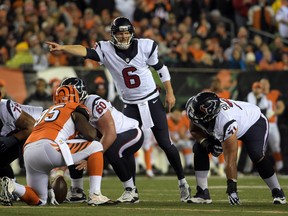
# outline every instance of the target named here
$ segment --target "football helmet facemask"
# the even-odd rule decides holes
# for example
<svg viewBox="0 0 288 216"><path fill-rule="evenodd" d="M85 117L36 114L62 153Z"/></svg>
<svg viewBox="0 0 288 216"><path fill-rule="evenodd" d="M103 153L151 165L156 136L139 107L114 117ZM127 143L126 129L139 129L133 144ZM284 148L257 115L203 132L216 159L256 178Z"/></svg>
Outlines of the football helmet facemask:
<svg viewBox="0 0 288 216"><path fill-rule="evenodd" d="M71 85L75 87L79 95L80 99L80 101L84 101L87 97L88 95L86 86L85 82L81 79L77 77L70 77L65 79L61 82L60 86Z"/></svg>
<svg viewBox="0 0 288 216"><path fill-rule="evenodd" d="M53 100L54 104L65 103L80 103L80 100L78 92L74 86L70 85L66 85L58 87L53 98Z"/></svg>
<svg viewBox="0 0 288 216"><path fill-rule="evenodd" d="M112 40L111 38L111 43L118 48L121 49L125 50L129 48L133 40L134 36L134 28L130 21L127 18L123 17L118 17L112 22L111 27L111 34ZM116 33L120 32L124 32L125 31L129 31L130 35L130 36L127 42L119 42L116 36Z"/></svg>
<svg viewBox="0 0 288 216"><path fill-rule="evenodd" d="M198 122L199 121L206 123L211 121L212 120L217 116L220 111L220 100L218 96L215 93L211 92L203 92L199 93L195 96L193 96L187 101L186 106L186 112L189 118L194 121Z"/></svg>

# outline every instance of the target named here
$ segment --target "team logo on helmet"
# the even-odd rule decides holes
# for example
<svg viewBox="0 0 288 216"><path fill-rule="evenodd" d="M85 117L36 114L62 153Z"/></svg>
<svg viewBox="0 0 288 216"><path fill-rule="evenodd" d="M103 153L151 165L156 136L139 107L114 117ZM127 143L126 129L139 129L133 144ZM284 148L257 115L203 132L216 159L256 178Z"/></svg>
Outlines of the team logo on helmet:
<svg viewBox="0 0 288 216"><path fill-rule="evenodd" d="M68 86L62 86L58 87L55 93L53 100L54 104L65 103L80 103L80 100L79 95L75 87L71 85L66 85Z"/></svg>
<svg viewBox="0 0 288 216"><path fill-rule="evenodd" d="M82 101L86 99L88 95L86 86L85 82L81 79L77 77L70 77L65 79L61 82L60 86L69 85L75 86L73 87L76 88L77 91L79 95L80 99L80 101Z"/></svg>
<svg viewBox="0 0 288 216"><path fill-rule="evenodd" d="M204 104L200 106L200 110L207 115L211 115L215 114L215 110L216 111L218 106L217 105L216 101L212 100L208 100L210 101L206 101L205 104Z"/></svg>
<svg viewBox="0 0 288 216"><path fill-rule="evenodd" d="M208 122L215 118L219 112L220 110L220 101L216 94L211 92L202 92L192 97L187 101L186 106L186 111L189 118L194 121L199 120L203 122Z"/></svg>

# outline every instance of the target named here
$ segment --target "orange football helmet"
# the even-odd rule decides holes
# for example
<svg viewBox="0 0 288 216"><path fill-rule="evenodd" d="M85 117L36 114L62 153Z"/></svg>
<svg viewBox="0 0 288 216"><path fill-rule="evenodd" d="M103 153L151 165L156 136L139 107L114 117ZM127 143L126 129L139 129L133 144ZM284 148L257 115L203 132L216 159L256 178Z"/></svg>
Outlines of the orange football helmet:
<svg viewBox="0 0 288 216"><path fill-rule="evenodd" d="M54 105L55 104L64 103L80 103L80 98L78 93L75 87L71 85L66 85L64 86L58 87L53 98Z"/></svg>

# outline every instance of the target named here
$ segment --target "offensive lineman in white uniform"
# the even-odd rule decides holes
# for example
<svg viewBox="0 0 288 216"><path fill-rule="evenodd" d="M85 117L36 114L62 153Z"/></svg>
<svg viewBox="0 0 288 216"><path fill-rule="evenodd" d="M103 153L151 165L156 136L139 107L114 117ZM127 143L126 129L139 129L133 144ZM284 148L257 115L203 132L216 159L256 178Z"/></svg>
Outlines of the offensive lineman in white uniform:
<svg viewBox="0 0 288 216"><path fill-rule="evenodd" d="M247 149L249 156L256 167L260 175L272 192L273 204L286 204L286 199L283 191L280 186L272 164L265 156L265 151L267 146L268 126L267 118L261 113L260 108L255 105L246 102L223 99L219 99L215 93L209 92L202 92L190 98L186 104L186 110L191 122L191 132L193 137L199 142L198 147L198 151L194 151L195 157L201 160L202 167L195 167L195 173L198 187L200 187L197 194L192 198L192 202L199 203L205 203L205 190L207 195L208 190L207 177L209 166L207 157L207 151L213 154L214 150L214 142L210 142L199 129L200 128L207 134L214 137L221 142L226 163L225 169L227 180L227 189L228 199L231 205L240 205L240 200L237 191L237 149L238 151L237 139L242 140ZM199 150L201 146L205 151ZM201 157L197 157L196 154L201 155ZM198 129L193 126L194 125L198 126Z"/></svg>
<svg viewBox="0 0 288 216"><path fill-rule="evenodd" d="M170 75L168 69L158 58L158 46L152 39L134 39L134 28L130 21L124 17L118 17L112 22L111 29L112 41L100 41L95 44L94 48L86 48L81 45L62 45L52 42L46 42L49 46L51 52L63 51L67 53L91 59L103 64L110 72L112 76L119 95L125 104L123 112L126 116L133 118L139 121L140 125L146 128L151 128L159 146L163 149L171 165L174 169L177 175L180 192L180 200L183 202L190 202L190 188L185 178L178 150L170 139L165 110L159 96L157 88L151 72L149 66L153 67L157 72L166 90L165 105L170 112L175 103L175 98L170 80Z"/></svg>
<svg viewBox="0 0 288 216"><path fill-rule="evenodd" d="M22 151L22 147L26 139L30 134L34 126L35 120L39 117L43 110L43 108L39 107L24 105L19 104L11 100L2 99L0 94L0 177L8 176L9 178L13 179L15 178L14 173L10 165L11 161L12 162L20 156Z"/></svg>
<svg viewBox="0 0 288 216"><path fill-rule="evenodd" d="M139 203L139 197L137 189L135 185L135 164L134 153L138 151L141 147L144 140L143 133L139 127L139 122L122 114L108 101L97 95L87 95L87 90L84 81L75 77L65 79L61 82L61 86L66 85L72 85L79 91L80 99L90 111L90 124L101 133L100 142L103 145L104 153L123 185L124 189L124 193L116 201L120 203ZM82 180L83 173L75 170L70 170L71 181L72 185L70 197L67 197L70 202L81 200L81 195L82 185L76 183ZM77 192L76 188L80 188L81 190Z"/></svg>

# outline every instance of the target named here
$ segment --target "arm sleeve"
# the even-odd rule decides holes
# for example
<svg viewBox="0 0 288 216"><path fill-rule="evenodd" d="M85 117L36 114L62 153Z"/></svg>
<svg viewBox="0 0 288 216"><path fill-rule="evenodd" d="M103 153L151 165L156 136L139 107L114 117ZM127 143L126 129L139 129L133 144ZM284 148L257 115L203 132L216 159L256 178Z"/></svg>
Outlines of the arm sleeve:
<svg viewBox="0 0 288 216"><path fill-rule="evenodd" d="M87 52L87 54L85 58L97 61L99 62L100 60L100 58L98 54L95 49L90 48L86 48Z"/></svg>

